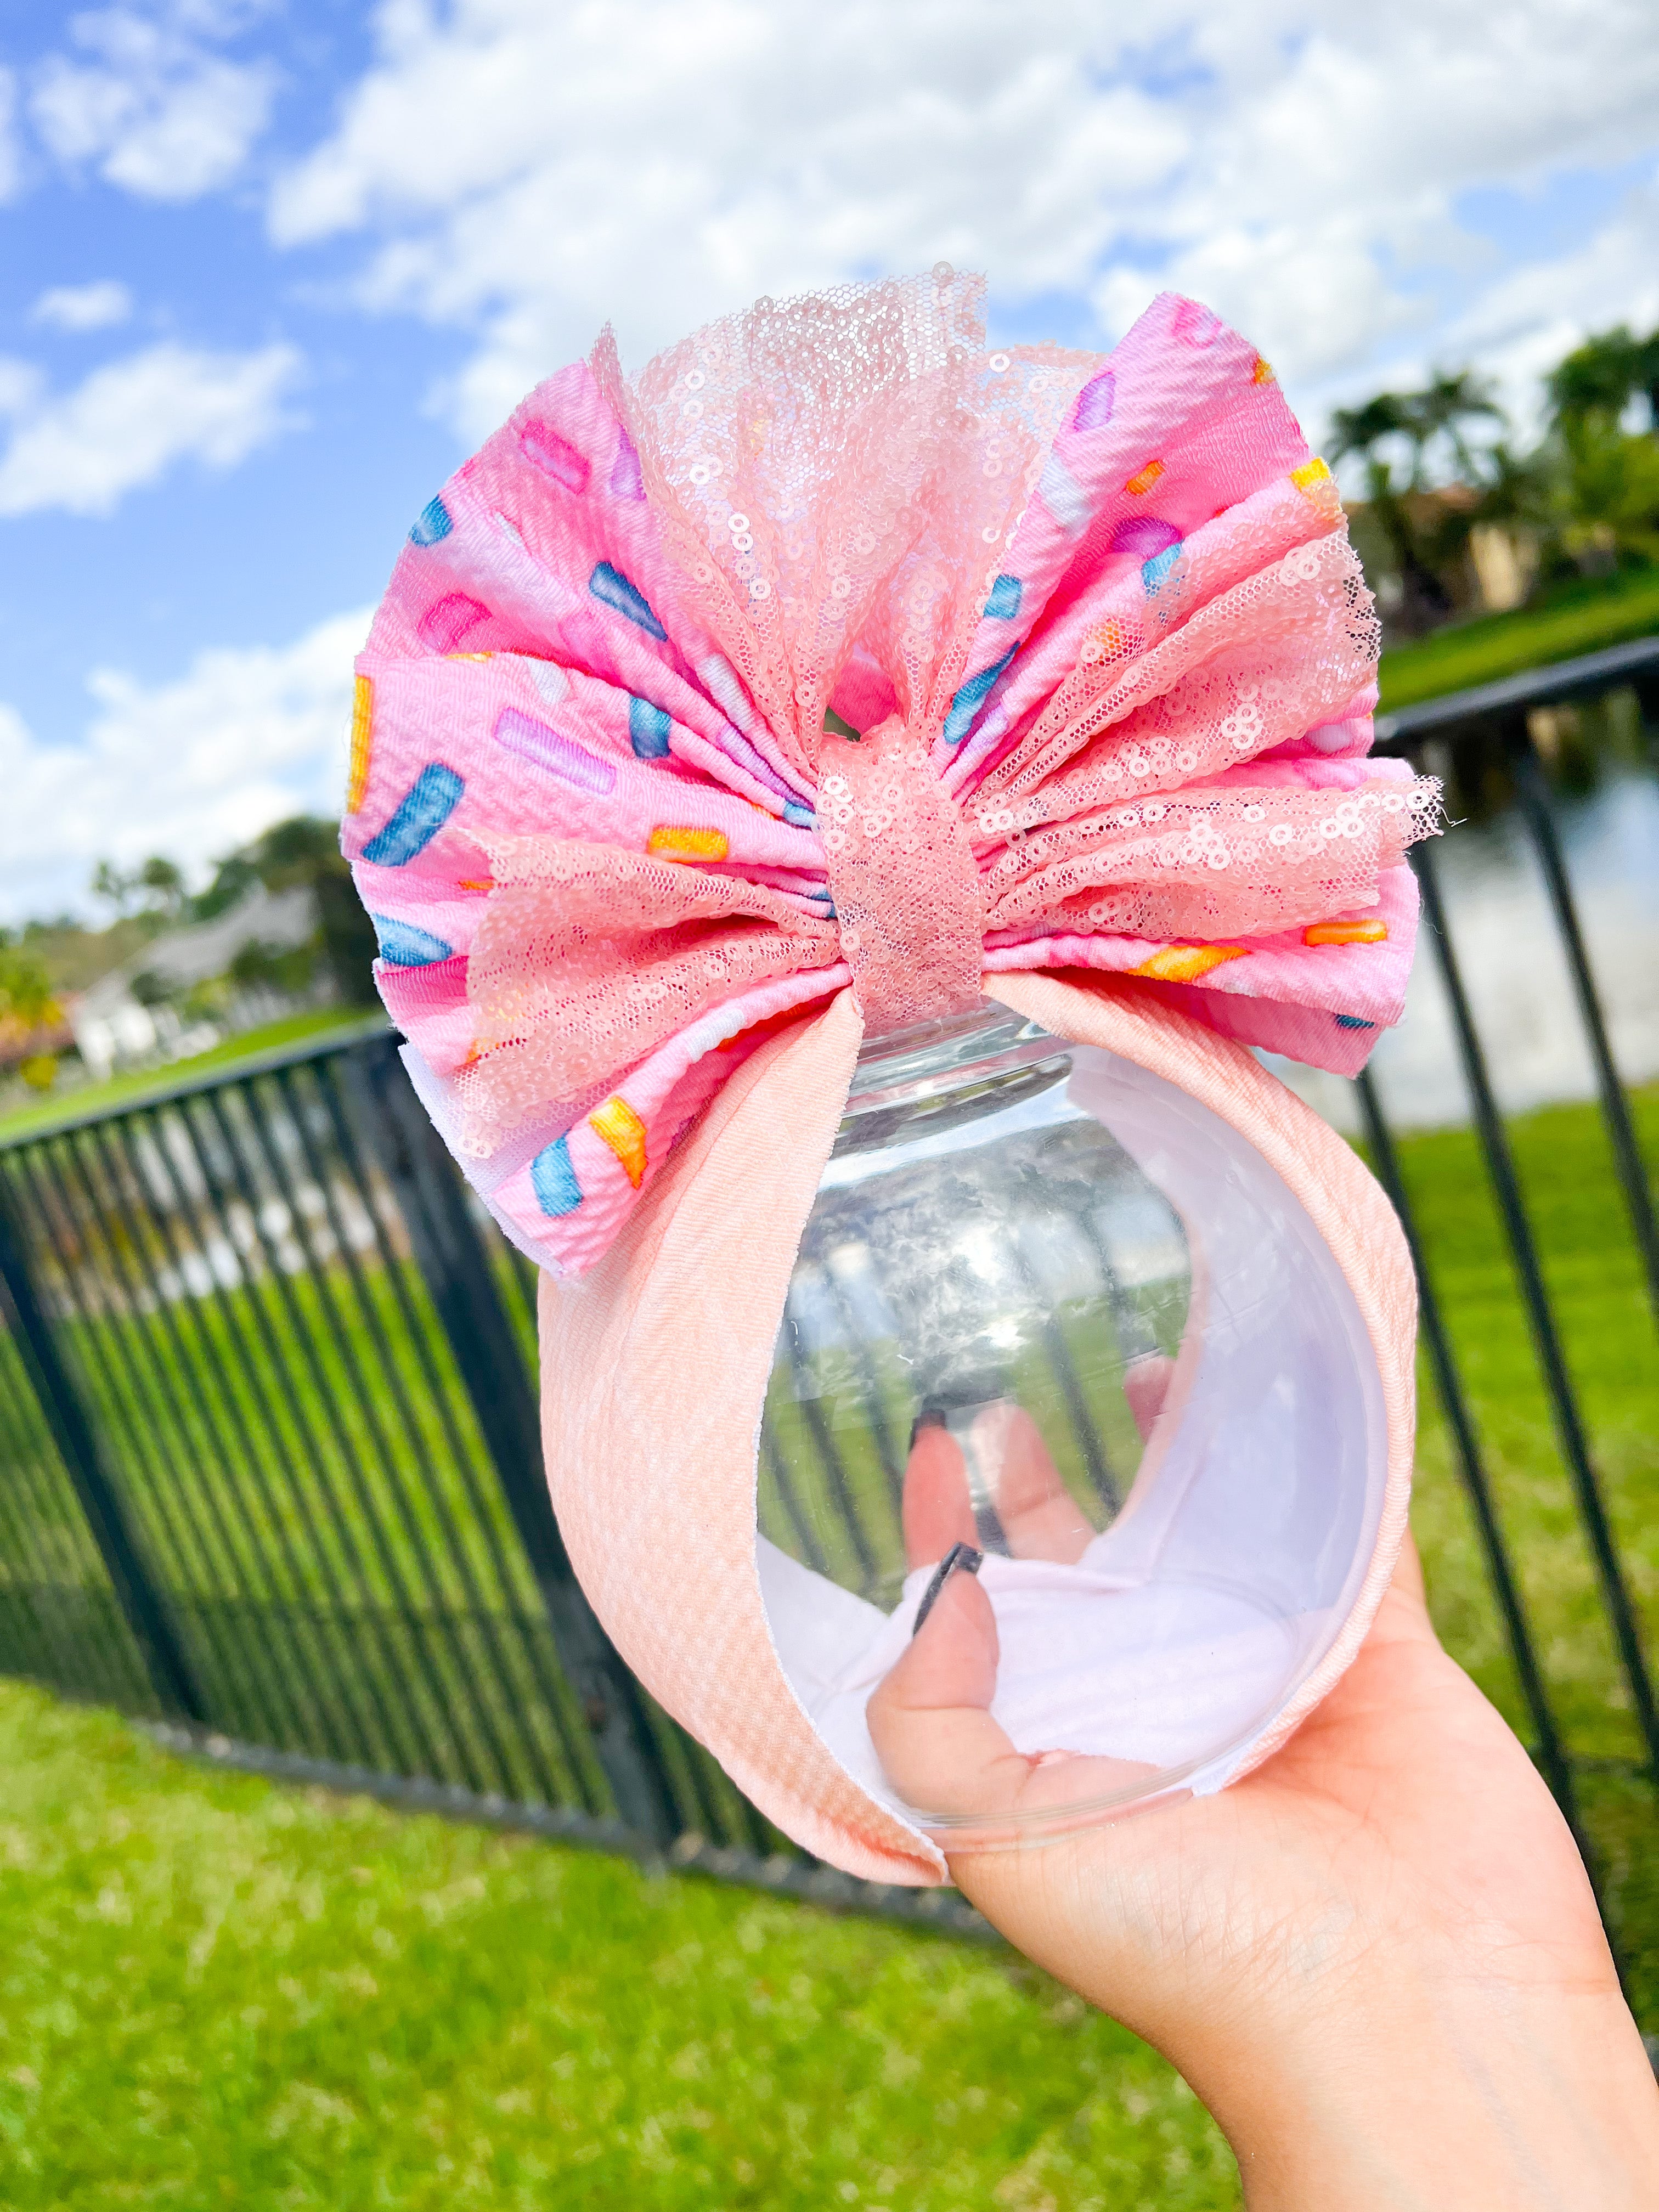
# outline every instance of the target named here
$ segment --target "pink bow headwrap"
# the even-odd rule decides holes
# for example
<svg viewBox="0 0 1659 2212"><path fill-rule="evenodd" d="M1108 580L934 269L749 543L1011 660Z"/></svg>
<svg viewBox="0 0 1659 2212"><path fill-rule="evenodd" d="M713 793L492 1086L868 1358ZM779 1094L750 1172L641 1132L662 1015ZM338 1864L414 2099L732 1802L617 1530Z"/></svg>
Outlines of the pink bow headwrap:
<svg viewBox="0 0 1659 2212"><path fill-rule="evenodd" d="M1402 1530L1412 1445L1411 1271L1388 1207L1346 1146L1257 1066L1249 1045L1352 1074L1401 1008L1417 915L1407 846L1435 825L1436 787L1369 754L1379 633L1328 471L1310 453L1267 362L1200 305L1163 295L1107 357L1043 346L985 349L979 280L940 270L752 310L702 330L624 380L611 340L541 386L420 514L360 662L344 848L380 936L380 984L421 1093L480 1195L518 1246L541 1264L547 1466L570 1554L601 1619L646 1684L783 1828L853 1871L911 1882L942 1878L939 1848L836 1761L781 1668L756 1573L755 1440L792 1261L863 1036L998 1000L1173 1082L1246 1134L1332 1253L1374 1351L1389 1471L1345 1626L1242 1767L1266 1755L1348 1662L1385 1583Z"/></svg>
<svg viewBox="0 0 1659 2212"><path fill-rule="evenodd" d="M1042 346L983 350L980 280L943 275L755 308L696 333L625 382L607 333L591 362L550 378L422 513L361 658L345 848L381 938L381 993L415 1052L427 1099L483 1197L529 1256L559 1272L584 1272L609 1244L688 1124L771 1024L852 987L869 1032L975 1004L984 974L1054 967L1132 975L1223 1034L1350 1073L1401 1010L1416 918L1405 847L1431 824L1435 792L1399 763L1368 760L1378 632L1334 488L1257 352L1194 301L1163 295L1107 358Z"/></svg>

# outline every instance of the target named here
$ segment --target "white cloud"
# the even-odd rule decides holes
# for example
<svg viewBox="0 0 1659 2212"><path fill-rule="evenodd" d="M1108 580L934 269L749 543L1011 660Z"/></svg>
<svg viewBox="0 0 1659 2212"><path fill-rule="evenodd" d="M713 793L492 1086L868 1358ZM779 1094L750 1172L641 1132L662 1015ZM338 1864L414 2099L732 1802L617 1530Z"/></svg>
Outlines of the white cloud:
<svg viewBox="0 0 1659 2212"><path fill-rule="evenodd" d="M364 285L368 300L480 328L484 343L454 392L452 410L471 433L489 425L547 368L586 348L608 317L634 357L721 307L872 269L982 260L1018 291L1079 288L1112 240L1120 209L1144 204L1171 179L1190 147L1189 121L1133 83L1098 81L1113 56L1088 0L1039 0L1017 12L997 0L847 0L833 9L797 0L613 0L605 7L550 9L538 0L462 0L444 26L410 7L382 15L383 59L347 99L338 131L281 181L270 209L274 236L289 245L367 226L380 240Z"/></svg>
<svg viewBox="0 0 1659 2212"><path fill-rule="evenodd" d="M0 356L0 419L15 418L35 405L45 388L45 378L33 364L9 356Z"/></svg>
<svg viewBox="0 0 1659 2212"><path fill-rule="evenodd" d="M351 663L368 629L368 609L330 618L285 647L217 648L201 652L178 679L149 687L120 671L98 670L88 680L95 710L80 744L48 745L35 739L14 709L0 703L0 785L9 798L0 813L0 896L9 920L86 905L86 883L97 860L106 855L128 866L161 851L199 878L211 861L295 811L338 811L343 788L351 701Z"/></svg>
<svg viewBox="0 0 1659 2212"><path fill-rule="evenodd" d="M1501 256L1462 224L1460 196L1478 185L1529 187L1560 168L1607 169L1658 143L1659 58L1649 0L1516 0L1499 20L1475 0L1412 0L1339 18L1304 0L1243 0L1224 9L1188 0L1160 15L1155 71L1139 27L1089 0L626 0L555 7L546 0L386 0L375 64L347 94L333 131L277 182L270 209L273 237L289 246L356 231L368 240L361 298L474 331L477 344L443 402L468 437L489 428L540 374L587 348L599 323L614 319L628 358L755 295L945 259L986 268L1005 303L1066 293L1093 301L1104 343L1160 282L1204 292L1249 331L1304 398L1420 339L1425 347L1494 281Z"/></svg>
<svg viewBox="0 0 1659 2212"><path fill-rule="evenodd" d="M121 324L130 318L134 302L128 287L118 282L108 280L48 289L38 298L30 312L30 321L71 333L83 333Z"/></svg>
<svg viewBox="0 0 1659 2212"><path fill-rule="evenodd" d="M185 201L222 186L236 173L266 122L275 88L274 74L266 63L238 63L210 52L197 32L215 28L214 10L181 5L171 11L172 20L148 18L124 6L73 18L70 36L83 58L52 54L36 70L29 104L33 122L52 154L67 165L94 164L106 180L139 197L166 201Z"/></svg>
<svg viewBox="0 0 1659 2212"><path fill-rule="evenodd" d="M232 466L289 426L283 404L300 375L302 357L290 346L276 343L247 354L212 353L167 342L94 371L75 391L54 398L29 385L24 364L0 364L12 371L12 410L19 419L0 464L0 518L52 508L84 515L107 514L127 492L155 481L181 458L194 458L216 469ZM0 407L7 387L0 374Z"/></svg>

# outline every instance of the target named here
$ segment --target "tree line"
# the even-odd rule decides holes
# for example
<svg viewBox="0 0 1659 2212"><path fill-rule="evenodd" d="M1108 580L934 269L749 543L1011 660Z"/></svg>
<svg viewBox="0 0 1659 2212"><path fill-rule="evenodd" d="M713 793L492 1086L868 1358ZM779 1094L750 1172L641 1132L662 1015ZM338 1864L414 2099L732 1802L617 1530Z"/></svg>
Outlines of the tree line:
<svg viewBox="0 0 1659 2212"><path fill-rule="evenodd" d="M51 1082L62 1036L64 997L141 950L145 942L170 929L215 920L239 905L257 886L274 894L298 888L311 891L317 908L317 928L306 944L280 948L251 938L234 954L225 975L198 988L188 1014L212 1015L212 995L259 985L295 996L326 974L342 1003L368 1006L375 1001L370 967L377 950L373 925L357 897L338 845L338 823L324 817L301 814L279 823L217 862L208 884L193 894L179 864L159 854L127 870L100 860L88 885L92 896L114 913L104 929L90 928L73 915L0 930L0 1063L19 1064L25 1079L42 1088ZM133 995L143 1004L161 1004L169 995L162 980L141 967L132 979Z"/></svg>
<svg viewBox="0 0 1659 2212"><path fill-rule="evenodd" d="M1488 380L1468 370L1437 374L1419 390L1383 392L1332 416L1327 455L1334 465L1352 458L1360 465L1365 502L1354 516L1356 541L1375 581L1386 580L1384 603L1392 631L1406 637L1425 635L1458 611L1457 571L1468 560L1477 531L1496 526L1525 550L1534 594L1566 578L1659 565L1659 329L1641 337L1624 325L1588 338L1546 377L1543 433L1522 451Z"/></svg>

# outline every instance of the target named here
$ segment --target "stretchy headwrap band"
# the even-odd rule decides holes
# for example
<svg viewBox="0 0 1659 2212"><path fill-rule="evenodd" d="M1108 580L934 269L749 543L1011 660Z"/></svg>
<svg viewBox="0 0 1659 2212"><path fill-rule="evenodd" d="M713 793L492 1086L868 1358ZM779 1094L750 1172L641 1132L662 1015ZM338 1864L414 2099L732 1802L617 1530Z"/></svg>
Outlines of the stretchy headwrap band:
<svg viewBox="0 0 1659 2212"><path fill-rule="evenodd" d="M1388 1422L1388 1492L1371 1559L1342 1635L1249 1757L1281 1737L1352 1656L1398 1547L1411 1452L1411 1276L1393 1218L1346 1146L1258 1066L1253 1045L1351 1074L1401 1011L1417 915L1407 847L1436 825L1437 787L1370 752L1378 630L1334 489L1256 350L1194 301L1161 295L1109 356L983 343L980 281L945 271L755 308L698 331L625 380L611 341L542 385L418 516L360 661L344 848L380 937L380 983L418 1089L479 1194L514 1242L542 1267L548 1470L577 1571L624 1656L781 1826L844 1865L898 1881L939 1879L938 1848L840 1768L788 1686L769 1633L754 1562L755 1436L791 1264L863 1036L999 999L1069 1038L1104 1045L1201 1098L1266 1156L1335 1253L1373 1344ZM672 1593L647 1566L665 1543L680 1565Z"/></svg>

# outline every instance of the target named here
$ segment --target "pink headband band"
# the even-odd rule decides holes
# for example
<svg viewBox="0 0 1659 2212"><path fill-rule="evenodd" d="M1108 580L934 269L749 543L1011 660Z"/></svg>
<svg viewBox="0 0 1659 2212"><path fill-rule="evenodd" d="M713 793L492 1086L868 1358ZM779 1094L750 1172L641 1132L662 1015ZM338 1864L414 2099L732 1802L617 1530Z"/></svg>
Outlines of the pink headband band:
<svg viewBox="0 0 1659 2212"><path fill-rule="evenodd" d="M1417 915L1407 845L1435 825L1437 787L1369 755L1378 631L1334 491L1255 350L1193 301L1161 295L1110 356L983 345L978 280L941 274L755 309L698 332L624 381L611 340L542 386L422 513L360 660L345 848L381 939L380 986L422 1097L481 1197L516 1244L542 1266L546 1455L562 1527L588 1594L624 1657L781 1827L848 1869L895 1881L940 1879L939 1848L863 1784L814 1727L769 1627L755 1548L755 1440L791 1267L863 1036L997 1000L1175 1085L1247 1139L1329 1250L1372 1352L1386 1469L1336 1632L1249 1748L1210 1775L1217 1787L1279 1742L1347 1663L1388 1577L1403 1527L1412 1443L1410 1268L1390 1212L1348 1148L1259 1067L1249 1045L1352 1074L1401 1010Z"/></svg>

